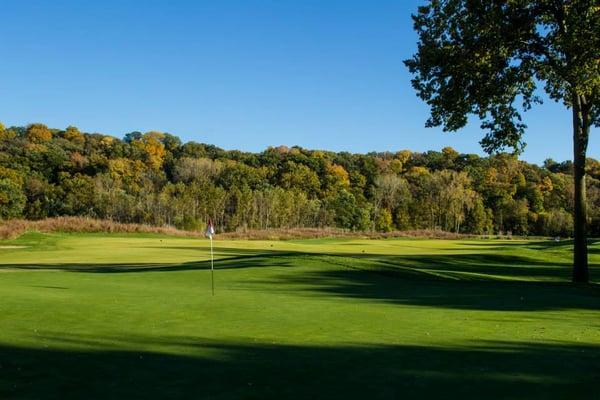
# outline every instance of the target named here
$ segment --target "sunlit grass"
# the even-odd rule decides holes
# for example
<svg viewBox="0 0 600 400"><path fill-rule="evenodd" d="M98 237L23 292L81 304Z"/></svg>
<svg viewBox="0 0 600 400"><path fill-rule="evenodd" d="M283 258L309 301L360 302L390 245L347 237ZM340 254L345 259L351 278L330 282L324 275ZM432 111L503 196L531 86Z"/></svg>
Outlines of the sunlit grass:
<svg viewBox="0 0 600 400"><path fill-rule="evenodd" d="M395 239L383 240L327 239L285 241L215 241L216 295L211 297L208 240L139 234L31 234L1 243L0 252L0 398L62 398L65 386L78 397L237 398L351 398L436 397L452 389L469 398L491 388L487 397L547 398L595 393L600 363L600 294L595 285L575 287L570 284L570 243L515 241ZM598 277L599 245L591 245L592 275Z"/></svg>

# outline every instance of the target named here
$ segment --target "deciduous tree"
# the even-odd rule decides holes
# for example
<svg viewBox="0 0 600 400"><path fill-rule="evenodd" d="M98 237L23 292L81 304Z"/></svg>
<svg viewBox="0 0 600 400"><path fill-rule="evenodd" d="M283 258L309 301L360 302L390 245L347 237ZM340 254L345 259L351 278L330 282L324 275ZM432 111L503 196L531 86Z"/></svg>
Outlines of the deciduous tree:
<svg viewBox="0 0 600 400"><path fill-rule="evenodd" d="M589 282L586 233L586 204L585 163L590 127L600 125L600 6L597 0L430 0L413 16L415 29L419 36L418 49L414 57L404 62L414 75L413 85L419 96L429 104L432 112L426 126L441 126L447 131L455 131L466 126L470 113L482 120L481 127L490 131L481 142L485 150L491 152L509 147L518 152L525 146L522 138L526 127L522 120L521 112L540 102L538 86L543 83L543 89L553 101L561 102L572 111L574 163L574 251L573 282Z"/></svg>

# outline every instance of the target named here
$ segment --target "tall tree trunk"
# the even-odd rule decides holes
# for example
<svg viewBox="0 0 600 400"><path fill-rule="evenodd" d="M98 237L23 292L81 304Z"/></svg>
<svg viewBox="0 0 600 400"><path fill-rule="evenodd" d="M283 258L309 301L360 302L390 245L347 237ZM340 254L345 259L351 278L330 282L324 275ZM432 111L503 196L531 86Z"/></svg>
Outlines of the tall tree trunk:
<svg viewBox="0 0 600 400"><path fill-rule="evenodd" d="M584 97L577 94L573 96L573 133L574 155L574 246L573 273L572 278L573 282L585 283L589 282L587 239L587 216L586 193L586 183L585 174L586 154L589 132L589 109Z"/></svg>

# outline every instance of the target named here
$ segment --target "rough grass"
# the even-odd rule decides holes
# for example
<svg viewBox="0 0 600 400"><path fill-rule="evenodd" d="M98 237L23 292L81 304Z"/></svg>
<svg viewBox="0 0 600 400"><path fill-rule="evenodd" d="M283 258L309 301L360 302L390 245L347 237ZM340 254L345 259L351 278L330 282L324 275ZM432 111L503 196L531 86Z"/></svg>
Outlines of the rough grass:
<svg viewBox="0 0 600 400"><path fill-rule="evenodd" d="M150 225L121 223L108 220L103 220L81 217L57 217L34 221L15 219L16 220L0 221L0 239L14 239L29 231L50 233L54 232L87 233L149 233L183 237L201 237L204 232L180 230L171 226L159 227ZM234 232L225 232L218 235L215 239L274 240L305 239L312 238L365 238L376 239L406 237L415 237L445 239L455 239L473 237L473 235L465 235L437 230L415 230L384 232L360 232L334 228L280 228L263 230L241 229Z"/></svg>
<svg viewBox="0 0 600 400"><path fill-rule="evenodd" d="M597 285L575 286L569 284L570 244L547 241L437 240L413 239L361 240L352 238L275 241L222 241L215 243L216 296L210 295L209 247L206 240L145 234L58 234L28 233L15 240L0 242L0 261L0 398L62 398L331 399L461 398L586 399L596 397L600 371L600 294ZM600 245L590 245L593 277L599 277Z"/></svg>
<svg viewBox="0 0 600 400"><path fill-rule="evenodd" d="M171 227L158 227L140 224L128 224L107 220L103 220L81 217L57 217L33 221L16 219L0 222L0 239L14 239L29 231L44 232L48 233L53 232L63 232L96 233L100 232L113 233L149 233L191 237L200 235L196 232L191 232L179 230Z"/></svg>
<svg viewBox="0 0 600 400"><path fill-rule="evenodd" d="M289 229L282 228L278 229L254 230L240 230L233 232L227 232L218 236L223 239L262 240L279 240L302 239L335 238L381 239L390 238L423 238L454 239L470 237L473 236L459 234L437 230L415 230L384 232L376 232L354 231L335 228L295 228Z"/></svg>

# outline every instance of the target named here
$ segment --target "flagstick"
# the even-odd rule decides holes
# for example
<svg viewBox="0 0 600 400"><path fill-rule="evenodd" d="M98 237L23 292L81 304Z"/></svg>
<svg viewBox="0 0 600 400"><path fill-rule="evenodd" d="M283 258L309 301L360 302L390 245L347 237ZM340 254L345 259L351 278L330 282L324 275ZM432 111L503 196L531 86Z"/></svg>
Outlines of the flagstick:
<svg viewBox="0 0 600 400"><path fill-rule="evenodd" d="M210 237L211 258L211 276L212 292L213 297L215 293L214 286L214 262L213 249L212 234Z"/></svg>

